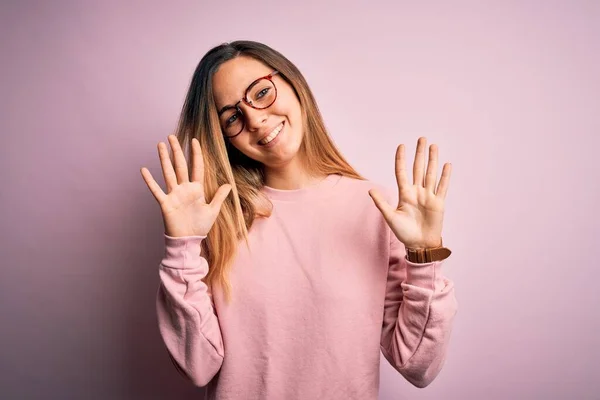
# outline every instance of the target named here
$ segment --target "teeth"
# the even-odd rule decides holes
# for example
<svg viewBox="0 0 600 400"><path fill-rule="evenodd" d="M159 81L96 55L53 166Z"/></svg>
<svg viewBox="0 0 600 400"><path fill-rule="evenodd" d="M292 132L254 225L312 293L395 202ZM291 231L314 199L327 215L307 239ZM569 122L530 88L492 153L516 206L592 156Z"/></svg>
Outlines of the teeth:
<svg viewBox="0 0 600 400"><path fill-rule="evenodd" d="M275 138L279 133L283 127L283 123L282 123L269 134L266 138L262 139L259 143L263 145L267 144Z"/></svg>

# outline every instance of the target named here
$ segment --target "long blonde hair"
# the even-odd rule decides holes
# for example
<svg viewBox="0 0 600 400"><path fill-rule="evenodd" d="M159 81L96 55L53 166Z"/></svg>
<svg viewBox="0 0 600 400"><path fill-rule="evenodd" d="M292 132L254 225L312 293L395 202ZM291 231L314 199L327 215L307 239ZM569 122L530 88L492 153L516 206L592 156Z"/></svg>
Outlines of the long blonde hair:
<svg viewBox="0 0 600 400"><path fill-rule="evenodd" d="M337 174L361 180L365 179L349 165L329 136L314 97L306 81L296 66L280 53L264 44L252 41L235 41L217 46L208 51L200 61L193 75L180 117L176 134L191 168L191 141L194 137L199 140L205 165L204 181L206 201L210 202L219 187L227 183L232 185L232 191L223 204L221 212L202 245L202 251L208 262L209 272L203 281L210 287L218 283L225 293L226 301L230 301L232 291L228 276L239 243L242 238L248 245L248 233L255 218L269 218L273 205L260 190L264 184L264 173L262 164L246 156L238 150L223 136L213 95L212 77L222 63L240 56L251 57L279 71L281 77L291 85L297 95L302 111L304 138L299 151L311 175L319 176Z"/></svg>

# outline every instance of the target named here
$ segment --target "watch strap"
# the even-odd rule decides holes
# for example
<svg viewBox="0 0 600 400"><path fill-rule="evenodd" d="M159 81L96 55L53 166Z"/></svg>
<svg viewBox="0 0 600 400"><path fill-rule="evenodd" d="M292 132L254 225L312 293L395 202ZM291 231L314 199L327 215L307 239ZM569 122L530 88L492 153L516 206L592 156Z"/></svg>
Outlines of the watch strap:
<svg viewBox="0 0 600 400"><path fill-rule="evenodd" d="M435 261L441 261L447 258L451 255L451 250L443 246L443 241L440 246L435 248L406 248L406 260L416 263L427 263Z"/></svg>

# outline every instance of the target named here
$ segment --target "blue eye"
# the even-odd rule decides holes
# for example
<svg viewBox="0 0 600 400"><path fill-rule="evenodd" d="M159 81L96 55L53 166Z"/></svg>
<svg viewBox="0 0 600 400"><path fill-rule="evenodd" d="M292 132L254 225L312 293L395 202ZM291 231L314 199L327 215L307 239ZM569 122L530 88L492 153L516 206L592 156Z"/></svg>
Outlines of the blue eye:
<svg viewBox="0 0 600 400"><path fill-rule="evenodd" d="M226 126L228 126L236 122L238 117L238 113L234 114L229 118L226 121Z"/></svg>
<svg viewBox="0 0 600 400"><path fill-rule="evenodd" d="M257 98L260 98L267 94L269 92L270 88L264 88L266 89L262 89L259 93L258 91Z"/></svg>

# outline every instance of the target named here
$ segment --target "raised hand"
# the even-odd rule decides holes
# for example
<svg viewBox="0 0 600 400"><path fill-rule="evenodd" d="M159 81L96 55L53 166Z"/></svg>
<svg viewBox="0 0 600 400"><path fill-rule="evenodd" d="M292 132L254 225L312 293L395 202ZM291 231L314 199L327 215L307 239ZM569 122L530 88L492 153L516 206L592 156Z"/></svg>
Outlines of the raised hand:
<svg viewBox="0 0 600 400"><path fill-rule="evenodd" d="M451 164L447 163L443 166L441 179L436 189L438 154L437 145L432 144L429 149L429 160L425 176L424 177L425 161L426 138L422 137L418 139L413 171L413 184L409 185L405 165L404 143L397 147L395 171L399 193L398 205L394 208L386 202L381 194L375 189L371 189L369 193L388 224L398 239L408 248L431 248L440 246L444 211L444 202L448 188L451 170Z"/></svg>
<svg viewBox="0 0 600 400"><path fill-rule="evenodd" d="M141 173L144 180L159 204L162 212L166 235L174 237L193 236L206 236L216 220L224 201L231 190L231 185L225 184L219 188L210 203L206 202L204 186L204 165L200 145L197 139L192 139L192 172L190 181L185 157L177 139L174 135L169 135L168 139L172 148L175 168L171 162L166 144L161 141L158 145L158 152L167 189L167 194L164 193L147 168L142 168Z"/></svg>

